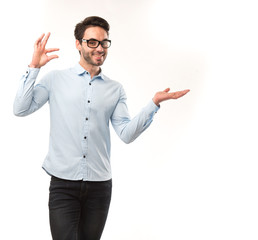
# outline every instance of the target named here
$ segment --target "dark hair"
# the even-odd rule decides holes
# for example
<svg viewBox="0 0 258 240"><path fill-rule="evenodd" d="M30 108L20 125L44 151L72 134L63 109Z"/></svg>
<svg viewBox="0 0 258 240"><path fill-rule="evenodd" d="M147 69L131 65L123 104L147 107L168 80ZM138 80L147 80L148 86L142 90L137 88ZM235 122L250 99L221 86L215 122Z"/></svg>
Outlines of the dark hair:
<svg viewBox="0 0 258 240"><path fill-rule="evenodd" d="M80 45L82 43L82 39L84 35L85 30L90 27L94 26L98 26L104 29L107 33L107 34L109 33L109 29L110 27L107 21L104 19L100 17L96 16L91 16L86 18L82 21L76 25L74 32L75 39L80 41Z"/></svg>

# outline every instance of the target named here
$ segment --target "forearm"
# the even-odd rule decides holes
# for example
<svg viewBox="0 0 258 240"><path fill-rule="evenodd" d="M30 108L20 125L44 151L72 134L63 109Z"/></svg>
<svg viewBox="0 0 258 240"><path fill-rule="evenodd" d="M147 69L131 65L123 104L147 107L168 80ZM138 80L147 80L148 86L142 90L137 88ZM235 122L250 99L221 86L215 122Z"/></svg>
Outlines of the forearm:
<svg viewBox="0 0 258 240"><path fill-rule="evenodd" d="M35 111L35 109L31 109L34 107L33 98L34 85L38 74L39 73L39 69L28 68L26 72L23 76L21 80L19 88L16 95L13 107L13 111L16 116L24 116L29 114L33 111Z"/></svg>
<svg viewBox="0 0 258 240"><path fill-rule="evenodd" d="M152 100L147 106L142 109L140 113L136 115L133 119L125 118L121 120L121 124L118 126L114 126L117 133L121 139L122 140L126 143L130 143L132 142L138 137L149 127L153 120L154 114L158 111L159 107L158 108Z"/></svg>

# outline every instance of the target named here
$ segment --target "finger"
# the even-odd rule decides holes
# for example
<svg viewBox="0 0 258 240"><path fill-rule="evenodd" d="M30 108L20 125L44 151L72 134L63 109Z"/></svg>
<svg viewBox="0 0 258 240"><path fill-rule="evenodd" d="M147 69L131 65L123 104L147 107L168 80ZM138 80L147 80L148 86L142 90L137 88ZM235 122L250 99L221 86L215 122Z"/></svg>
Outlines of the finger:
<svg viewBox="0 0 258 240"><path fill-rule="evenodd" d="M179 91L172 93L173 95L172 96L176 99L181 97L188 93L190 91L188 88L187 90Z"/></svg>
<svg viewBox="0 0 258 240"><path fill-rule="evenodd" d="M169 92L170 90L170 88L166 88L163 92Z"/></svg>
<svg viewBox="0 0 258 240"><path fill-rule="evenodd" d="M48 60L51 61L52 59L59 58L59 56L57 55L52 55L48 57Z"/></svg>
<svg viewBox="0 0 258 240"><path fill-rule="evenodd" d="M187 89L185 90L179 91L180 93L185 94L189 92L191 90Z"/></svg>
<svg viewBox="0 0 258 240"><path fill-rule="evenodd" d="M44 52L49 53L56 51L59 51L61 49L57 48L48 48L50 49L45 49L47 50Z"/></svg>
<svg viewBox="0 0 258 240"><path fill-rule="evenodd" d="M168 94L167 99L177 99L185 95L188 91L189 90L184 90L182 91L172 92Z"/></svg>
<svg viewBox="0 0 258 240"><path fill-rule="evenodd" d="M42 43L42 46L45 47L50 36L50 32L48 32L44 39Z"/></svg>
<svg viewBox="0 0 258 240"><path fill-rule="evenodd" d="M40 43L41 43L42 40L45 35L44 32L35 42L35 46L36 46Z"/></svg>
<svg viewBox="0 0 258 240"><path fill-rule="evenodd" d="M185 94L191 91L189 90L191 89L187 89L182 91L186 93Z"/></svg>

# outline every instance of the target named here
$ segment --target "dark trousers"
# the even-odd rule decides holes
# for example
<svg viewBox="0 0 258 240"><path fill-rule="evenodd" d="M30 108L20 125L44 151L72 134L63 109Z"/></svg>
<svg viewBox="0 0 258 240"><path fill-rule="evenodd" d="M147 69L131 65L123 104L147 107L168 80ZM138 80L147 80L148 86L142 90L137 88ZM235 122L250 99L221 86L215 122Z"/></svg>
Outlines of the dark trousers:
<svg viewBox="0 0 258 240"><path fill-rule="evenodd" d="M78 181L74 181L64 180L52 176L50 185L49 204L50 226L53 240L100 240L104 228L108 213L111 198L112 184L112 180L100 182Z"/></svg>

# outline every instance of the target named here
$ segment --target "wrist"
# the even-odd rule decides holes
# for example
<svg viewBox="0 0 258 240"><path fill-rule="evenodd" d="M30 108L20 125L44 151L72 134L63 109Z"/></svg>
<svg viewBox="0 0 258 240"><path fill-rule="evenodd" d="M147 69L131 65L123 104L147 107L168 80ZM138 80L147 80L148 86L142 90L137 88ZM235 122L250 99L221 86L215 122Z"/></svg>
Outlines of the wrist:
<svg viewBox="0 0 258 240"><path fill-rule="evenodd" d="M39 68L42 67L38 64L34 64L32 61L28 66L31 68Z"/></svg>
<svg viewBox="0 0 258 240"><path fill-rule="evenodd" d="M31 64L29 64L28 67L31 68L41 68L39 66Z"/></svg>
<svg viewBox="0 0 258 240"><path fill-rule="evenodd" d="M159 107L160 105L160 103L154 96L152 100L153 100L153 101L156 105L157 106Z"/></svg>

